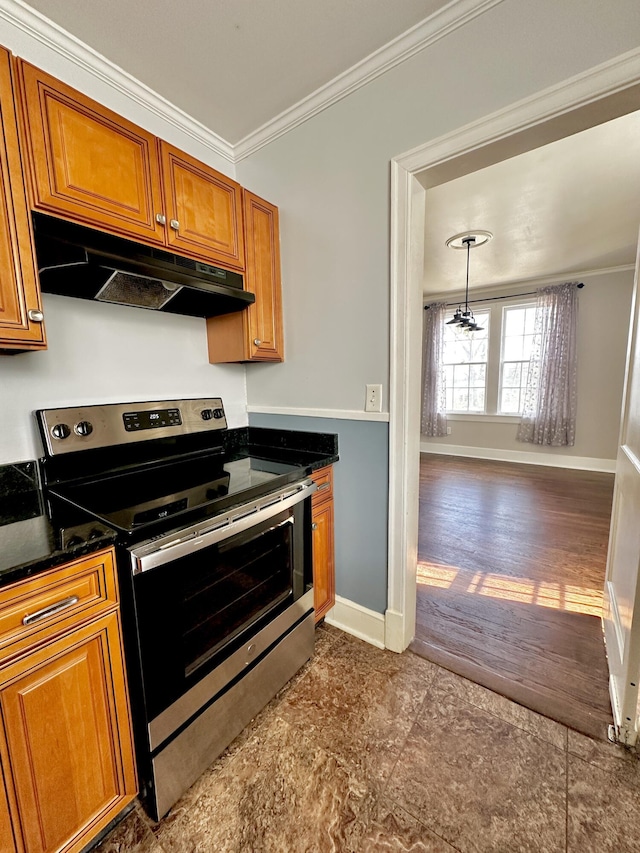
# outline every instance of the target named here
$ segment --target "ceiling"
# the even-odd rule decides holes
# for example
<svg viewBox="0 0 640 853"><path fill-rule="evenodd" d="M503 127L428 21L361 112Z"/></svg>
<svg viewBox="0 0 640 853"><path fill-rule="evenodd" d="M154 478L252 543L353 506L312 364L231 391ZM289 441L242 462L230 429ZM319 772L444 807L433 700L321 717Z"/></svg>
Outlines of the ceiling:
<svg viewBox="0 0 640 853"><path fill-rule="evenodd" d="M427 190L424 283L425 294L460 291L465 285L466 252L445 247L446 240L454 234L475 229L489 230L495 235L489 243L470 251L470 289L560 275L572 278L573 274L635 263L640 216L640 112L635 112Z"/></svg>
<svg viewBox="0 0 640 853"><path fill-rule="evenodd" d="M389 43L450 5L449 0L347 0L183 0L178 4L171 0L28 0L30 5L234 146ZM470 287L476 288L589 271L634 263L640 216L640 113L634 113L427 190L424 290L429 294L459 291L464 287L465 253L445 248L446 238L472 228L493 231L494 239L471 253Z"/></svg>
<svg viewBox="0 0 640 853"><path fill-rule="evenodd" d="M30 5L233 145L443 7L449 0L403 0L399 4L381 0L206 0L68 0L28 0Z"/></svg>

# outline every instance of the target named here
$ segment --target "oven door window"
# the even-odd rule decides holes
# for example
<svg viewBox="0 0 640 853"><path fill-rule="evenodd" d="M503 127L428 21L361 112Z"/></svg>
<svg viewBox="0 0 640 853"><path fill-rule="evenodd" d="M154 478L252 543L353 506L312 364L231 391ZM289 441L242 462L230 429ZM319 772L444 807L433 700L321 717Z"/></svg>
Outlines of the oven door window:
<svg viewBox="0 0 640 853"><path fill-rule="evenodd" d="M296 533L293 512L287 511L222 542L137 576L134 581L145 698L149 717L153 718L261 626L265 618L271 618L293 600Z"/></svg>

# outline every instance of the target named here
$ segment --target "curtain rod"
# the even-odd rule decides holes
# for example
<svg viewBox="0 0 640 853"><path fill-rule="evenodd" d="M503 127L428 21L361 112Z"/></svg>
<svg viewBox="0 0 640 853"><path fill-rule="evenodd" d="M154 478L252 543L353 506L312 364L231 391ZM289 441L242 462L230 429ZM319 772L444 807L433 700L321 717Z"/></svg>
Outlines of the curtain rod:
<svg viewBox="0 0 640 853"><path fill-rule="evenodd" d="M537 291L531 291L529 292L485 298L480 298L473 300L469 300L467 304L472 304L480 302L485 302L515 298L531 295L537 295ZM451 303L446 303L446 307L450 307L465 304L464 301L458 301ZM584 285L583 281L576 284L578 289L582 289ZM424 310L428 310L430 306L425 304Z"/></svg>

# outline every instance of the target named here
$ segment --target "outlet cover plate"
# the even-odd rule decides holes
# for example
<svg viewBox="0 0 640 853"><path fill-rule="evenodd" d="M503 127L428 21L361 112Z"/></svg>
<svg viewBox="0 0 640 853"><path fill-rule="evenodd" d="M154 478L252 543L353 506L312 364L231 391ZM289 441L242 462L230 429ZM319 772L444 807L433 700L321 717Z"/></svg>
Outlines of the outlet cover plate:
<svg viewBox="0 0 640 853"><path fill-rule="evenodd" d="M367 384L366 389L365 412L382 412L382 384Z"/></svg>

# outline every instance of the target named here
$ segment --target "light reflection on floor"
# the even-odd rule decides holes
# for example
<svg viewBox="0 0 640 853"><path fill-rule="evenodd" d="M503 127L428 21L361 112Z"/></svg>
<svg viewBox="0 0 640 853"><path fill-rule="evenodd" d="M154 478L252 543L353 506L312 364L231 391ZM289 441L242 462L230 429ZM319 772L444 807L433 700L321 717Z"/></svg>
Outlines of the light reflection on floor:
<svg viewBox="0 0 640 853"><path fill-rule="evenodd" d="M459 593L465 592L518 603L532 604L552 609L601 617L603 600L603 590L565 583L541 582L528 579L483 572L474 572L456 567L429 562L419 562L417 568L417 582L422 585L445 589L452 589Z"/></svg>

